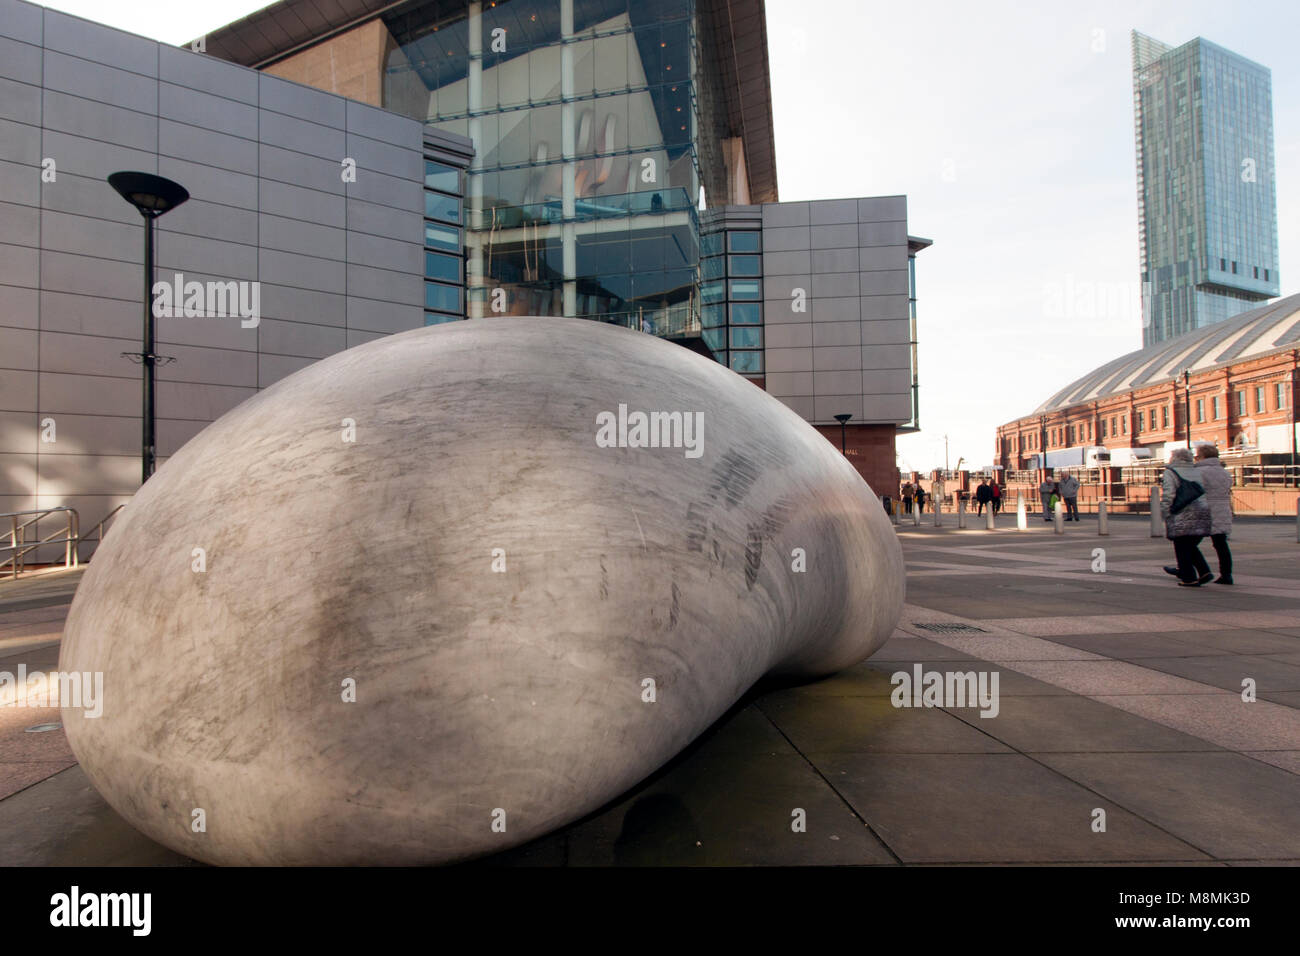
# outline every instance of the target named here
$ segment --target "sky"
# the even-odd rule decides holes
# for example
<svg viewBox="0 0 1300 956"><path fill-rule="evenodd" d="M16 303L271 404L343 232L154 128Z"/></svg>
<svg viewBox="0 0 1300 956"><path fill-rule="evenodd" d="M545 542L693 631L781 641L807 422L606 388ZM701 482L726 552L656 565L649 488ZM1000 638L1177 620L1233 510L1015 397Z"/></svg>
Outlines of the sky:
<svg viewBox="0 0 1300 956"><path fill-rule="evenodd" d="M1246 5L1188 0L903 3L854 0L766 0L768 38L780 198L786 201L906 194L910 234L935 240L917 259L918 335L921 432L898 439L899 464L905 471L992 463L996 426L1028 413L1065 385L1109 360L1141 347L1136 186L1129 30L1135 29L1175 46L1200 36L1272 69L1281 294L1300 292L1290 254L1300 255L1300 61L1294 56L1294 38L1300 34L1300 5L1291 0L1260 0ZM59 0L46 5L170 43L190 40L268 5L258 0L213 0L193 5L167 0Z"/></svg>

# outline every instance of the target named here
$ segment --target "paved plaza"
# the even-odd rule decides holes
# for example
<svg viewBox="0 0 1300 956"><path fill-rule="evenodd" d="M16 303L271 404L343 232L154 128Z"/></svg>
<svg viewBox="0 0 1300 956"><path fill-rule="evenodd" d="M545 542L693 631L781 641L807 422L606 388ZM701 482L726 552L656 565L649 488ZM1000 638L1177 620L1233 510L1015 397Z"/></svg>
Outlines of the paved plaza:
<svg viewBox="0 0 1300 956"><path fill-rule="evenodd" d="M1248 864L1300 862L1300 549L1292 520L1244 519L1234 527L1235 587L1179 588L1161 569L1173 556L1168 541L1150 538L1146 518L1111 518L1109 537L1098 537L1093 517L1057 536L1040 520L1018 533L1011 514L994 531L925 525L898 527L908 569L907 607L896 634L871 660L825 680L798 687L757 687L697 742L641 786L586 819L529 845L470 865L551 865ZM59 721L57 708L0 707L0 865L150 865L190 863L135 832L104 803L77 767L61 731L29 732L28 728ZM0 584L0 671L55 669L62 626L79 572L61 572ZM979 706L894 707L891 674L920 672L998 674L997 716L981 717Z"/></svg>

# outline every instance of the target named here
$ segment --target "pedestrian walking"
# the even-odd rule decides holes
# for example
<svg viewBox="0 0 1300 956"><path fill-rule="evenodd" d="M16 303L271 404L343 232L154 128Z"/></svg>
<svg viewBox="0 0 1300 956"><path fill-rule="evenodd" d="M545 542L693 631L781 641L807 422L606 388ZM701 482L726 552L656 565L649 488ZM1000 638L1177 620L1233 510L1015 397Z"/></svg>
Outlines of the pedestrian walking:
<svg viewBox="0 0 1300 956"><path fill-rule="evenodd" d="M923 514L926 497L926 493L924 489L918 482L915 493L915 497L918 513Z"/></svg>
<svg viewBox="0 0 1300 956"><path fill-rule="evenodd" d="M1079 521L1077 502L1077 498L1080 486L1079 480L1066 470L1059 484L1060 492L1067 513L1064 519L1066 521Z"/></svg>
<svg viewBox="0 0 1300 956"><path fill-rule="evenodd" d="M1195 464L1200 475L1211 517L1210 535L1218 560L1220 574L1215 583L1233 585L1233 564L1228 542L1233 518L1231 500L1232 476L1220 460L1217 447L1210 444L1200 444L1197 449Z"/></svg>
<svg viewBox="0 0 1300 956"><path fill-rule="evenodd" d="M901 492L904 508L904 513L910 515L912 511L913 493L914 489L910 481L903 483Z"/></svg>
<svg viewBox="0 0 1300 956"><path fill-rule="evenodd" d="M1055 484L1050 477L1045 476L1038 489L1043 510L1043 517L1044 521L1049 522L1053 521L1051 506L1051 497L1055 488Z"/></svg>
<svg viewBox="0 0 1300 956"><path fill-rule="evenodd" d="M995 477L990 483L991 505L995 516L1000 513L1002 502L1002 490Z"/></svg>
<svg viewBox="0 0 1300 956"><path fill-rule="evenodd" d="M991 505L992 497L992 493L987 481L983 478L977 487L975 495L978 506L977 514L982 516L985 505Z"/></svg>
<svg viewBox="0 0 1300 956"><path fill-rule="evenodd" d="M1211 532L1211 514L1200 479L1203 474L1195 465L1191 450L1186 448L1176 448L1171 451L1162 481L1161 511L1164 518L1167 538L1173 542L1177 565L1163 567L1166 572L1179 577L1179 586L1196 587L1209 582L1214 577L1199 549L1200 540Z"/></svg>

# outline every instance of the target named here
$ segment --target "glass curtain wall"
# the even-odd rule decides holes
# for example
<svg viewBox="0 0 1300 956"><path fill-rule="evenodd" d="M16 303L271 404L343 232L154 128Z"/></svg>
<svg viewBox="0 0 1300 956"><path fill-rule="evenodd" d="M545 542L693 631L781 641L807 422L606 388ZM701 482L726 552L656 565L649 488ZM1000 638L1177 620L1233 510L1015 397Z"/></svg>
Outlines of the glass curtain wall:
<svg viewBox="0 0 1300 956"><path fill-rule="evenodd" d="M707 227L701 241L701 315L702 337L719 362L747 377L760 378L764 375L764 331L763 326L761 230L722 228L715 231Z"/></svg>
<svg viewBox="0 0 1300 956"><path fill-rule="evenodd" d="M477 152L467 178L464 206L468 315L561 315L596 318L663 334L699 323L699 192L696 13L694 0L428 0L401 7L383 17L396 43L387 56L384 104L473 140Z"/></svg>

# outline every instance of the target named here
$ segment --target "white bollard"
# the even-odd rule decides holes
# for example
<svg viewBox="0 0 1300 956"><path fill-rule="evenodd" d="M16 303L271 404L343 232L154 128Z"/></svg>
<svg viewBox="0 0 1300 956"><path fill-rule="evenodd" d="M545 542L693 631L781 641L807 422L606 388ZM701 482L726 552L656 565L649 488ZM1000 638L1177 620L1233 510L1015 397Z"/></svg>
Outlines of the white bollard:
<svg viewBox="0 0 1300 956"><path fill-rule="evenodd" d="M942 509L942 498L935 497L933 504L933 523L935 527L941 527L942 525L941 519Z"/></svg>
<svg viewBox="0 0 1300 956"><path fill-rule="evenodd" d="M957 504L958 529L966 529L966 502L964 498L959 498Z"/></svg>
<svg viewBox="0 0 1300 956"><path fill-rule="evenodd" d="M1026 504L1023 495L1019 495L1017 502L1017 529L1021 531L1027 530L1027 513Z"/></svg>
<svg viewBox="0 0 1300 956"><path fill-rule="evenodd" d="M1105 500L1098 501L1098 532L1099 536L1108 536L1108 514Z"/></svg>
<svg viewBox="0 0 1300 956"><path fill-rule="evenodd" d="M995 530L995 517L991 502L986 508L985 514L986 518L986 530Z"/></svg>
<svg viewBox="0 0 1300 956"><path fill-rule="evenodd" d="M1160 509L1161 490L1159 486L1152 486L1150 490L1150 537L1157 538L1164 536L1163 522Z"/></svg>
<svg viewBox="0 0 1300 956"><path fill-rule="evenodd" d="M912 512L913 524L918 527L921 525L921 509L914 504Z"/></svg>
<svg viewBox="0 0 1300 956"><path fill-rule="evenodd" d="M1064 510L1063 503L1058 499L1055 505L1053 512L1054 534L1064 534Z"/></svg>

